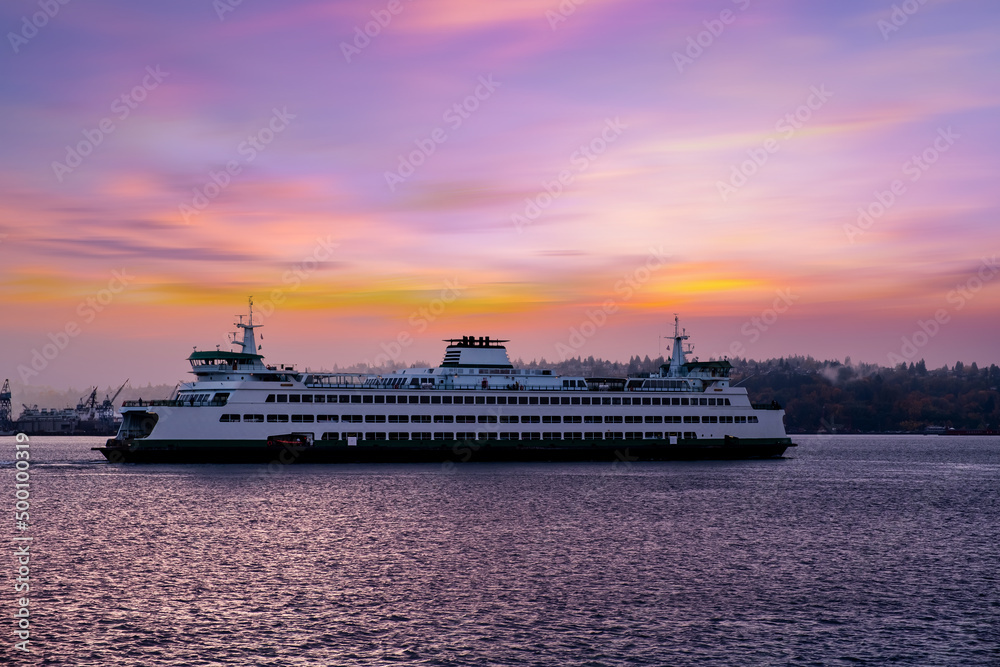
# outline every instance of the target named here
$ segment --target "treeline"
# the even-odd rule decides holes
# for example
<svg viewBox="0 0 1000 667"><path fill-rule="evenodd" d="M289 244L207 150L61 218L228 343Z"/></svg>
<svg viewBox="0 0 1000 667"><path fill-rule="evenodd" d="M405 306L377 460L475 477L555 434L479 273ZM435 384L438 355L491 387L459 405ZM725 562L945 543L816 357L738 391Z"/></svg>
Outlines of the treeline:
<svg viewBox="0 0 1000 667"><path fill-rule="evenodd" d="M744 361L737 365L738 377L757 402L776 400L786 407L786 424L790 432L920 432L932 425L960 429L998 429L1000 425L1000 368L995 364L980 369L975 363L965 366L962 362L932 370L927 369L924 361L888 368L864 364L858 366L831 361L818 362L810 358L795 357L762 362Z"/></svg>
<svg viewBox="0 0 1000 667"><path fill-rule="evenodd" d="M927 369L924 361L888 368L870 364L819 360L797 356L761 361L733 358L733 384L746 387L754 403L779 402L786 410L786 426L790 433L836 432L841 433L920 432L931 426L961 429L1000 429L1000 368L995 364L980 369L975 362L967 366L961 362L933 370ZM589 358L576 358L550 364L557 372L590 376L619 376L627 373L656 372L665 360L636 357L625 363ZM548 367L544 361L526 365Z"/></svg>

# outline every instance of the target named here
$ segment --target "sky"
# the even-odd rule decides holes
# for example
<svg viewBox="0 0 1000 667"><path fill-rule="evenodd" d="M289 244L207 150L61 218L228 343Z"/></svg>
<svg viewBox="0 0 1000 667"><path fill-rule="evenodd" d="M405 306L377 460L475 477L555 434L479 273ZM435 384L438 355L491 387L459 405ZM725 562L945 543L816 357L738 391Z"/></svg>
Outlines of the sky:
<svg viewBox="0 0 1000 667"><path fill-rule="evenodd" d="M0 7L0 146L0 371L15 383L59 387L185 380L191 349L229 348L226 335L252 295L267 361L321 369L358 363L440 361L446 337L484 335L507 339L511 358L559 360L577 356L624 360L667 353L676 312L699 358L807 356L891 365L925 359L928 365L998 362L1000 158L1000 6L993 0L792 2L757 0L366 0L360 1L176 0L165 4L99 0L16 0Z"/></svg>

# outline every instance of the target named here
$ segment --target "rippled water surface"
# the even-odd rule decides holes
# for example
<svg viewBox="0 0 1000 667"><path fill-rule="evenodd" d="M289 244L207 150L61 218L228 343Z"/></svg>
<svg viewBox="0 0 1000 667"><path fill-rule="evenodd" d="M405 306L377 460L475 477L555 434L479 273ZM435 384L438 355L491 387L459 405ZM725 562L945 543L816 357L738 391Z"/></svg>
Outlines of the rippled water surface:
<svg viewBox="0 0 1000 667"><path fill-rule="evenodd" d="M0 633L0 662L61 665L683 665L812 664L1000 665L1000 437L801 437L785 459L764 461L607 464L459 464L453 471L430 465L293 466L270 472L259 466L110 465L89 450L100 438L38 438L31 439L32 643L28 655L13 652L13 620ZM1 438L0 473L9 536L13 530L13 438ZM15 609L10 555L0 606Z"/></svg>

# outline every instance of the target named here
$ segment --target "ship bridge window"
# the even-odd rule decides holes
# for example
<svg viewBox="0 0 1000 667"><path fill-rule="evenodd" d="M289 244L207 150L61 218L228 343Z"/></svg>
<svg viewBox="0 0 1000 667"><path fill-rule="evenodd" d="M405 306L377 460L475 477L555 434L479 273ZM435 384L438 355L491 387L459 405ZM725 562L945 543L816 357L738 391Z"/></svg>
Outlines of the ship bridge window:
<svg viewBox="0 0 1000 667"><path fill-rule="evenodd" d="M266 417L266 421L269 423L288 423L289 419L288 415L282 415L268 414Z"/></svg>
<svg viewBox="0 0 1000 667"><path fill-rule="evenodd" d="M297 403L301 402L301 396L297 394L293 394L289 395L289 402L292 403Z"/></svg>
<svg viewBox="0 0 1000 667"><path fill-rule="evenodd" d="M220 392L215 394L212 400L213 404L222 406L226 404L230 395L230 392Z"/></svg>
<svg viewBox="0 0 1000 667"><path fill-rule="evenodd" d="M266 397L265 402L268 403L274 403L275 401L275 394L270 394Z"/></svg>
<svg viewBox="0 0 1000 667"><path fill-rule="evenodd" d="M313 398L313 402L316 403L324 403L325 401L325 396L323 395L314 395Z"/></svg>
<svg viewBox="0 0 1000 667"><path fill-rule="evenodd" d="M247 422L264 423L264 414L243 414L243 422Z"/></svg>
<svg viewBox="0 0 1000 667"><path fill-rule="evenodd" d="M302 395L301 396L301 402L304 403L312 403L312 399L313 399L312 395L306 394Z"/></svg>
<svg viewBox="0 0 1000 667"><path fill-rule="evenodd" d="M288 401L288 396L284 394L280 394L276 396L276 402L281 403L287 403Z"/></svg>
<svg viewBox="0 0 1000 667"><path fill-rule="evenodd" d="M240 414L224 414L220 416L219 422L240 422Z"/></svg>

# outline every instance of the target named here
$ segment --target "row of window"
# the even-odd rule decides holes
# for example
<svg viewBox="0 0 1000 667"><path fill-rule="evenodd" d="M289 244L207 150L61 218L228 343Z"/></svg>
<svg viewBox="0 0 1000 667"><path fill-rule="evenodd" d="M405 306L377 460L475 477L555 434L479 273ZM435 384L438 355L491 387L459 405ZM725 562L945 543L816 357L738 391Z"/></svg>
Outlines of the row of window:
<svg viewBox="0 0 1000 667"><path fill-rule="evenodd" d="M593 415L584 416L534 415L519 416L515 415L379 415L322 415L300 414L286 415L242 414L242 422L261 423L289 423L339 422L348 423L452 423L507 424L520 423L524 424L537 423L555 424L594 423L724 423L758 423L757 415L743 416L709 416L687 415L662 416L658 415L645 416ZM241 414L231 413L221 415L219 422L241 422Z"/></svg>
<svg viewBox="0 0 1000 667"><path fill-rule="evenodd" d="M673 437L688 439L696 439L698 435L694 432L575 432L571 433L551 432L529 432L525 433L513 432L420 432L416 433L402 432L373 432L369 433L351 432L340 433L336 432L324 432L320 440L332 441L345 440L352 438L359 440L389 440L398 441L421 440L459 441L464 440L585 440L666 439Z"/></svg>
<svg viewBox="0 0 1000 667"><path fill-rule="evenodd" d="M403 396L368 394L342 394L336 395L314 394L270 394L265 398L265 403L339 403L436 404L501 405L690 405L715 406L730 405L730 399L721 397L599 397L575 396L571 397L543 396L468 396L434 395L423 393L416 395Z"/></svg>
<svg viewBox="0 0 1000 667"><path fill-rule="evenodd" d="M183 405L196 406L194 405L202 406L207 405L218 406L226 404L230 393L226 392L216 392L214 395L210 393L182 393L178 395L176 400Z"/></svg>

